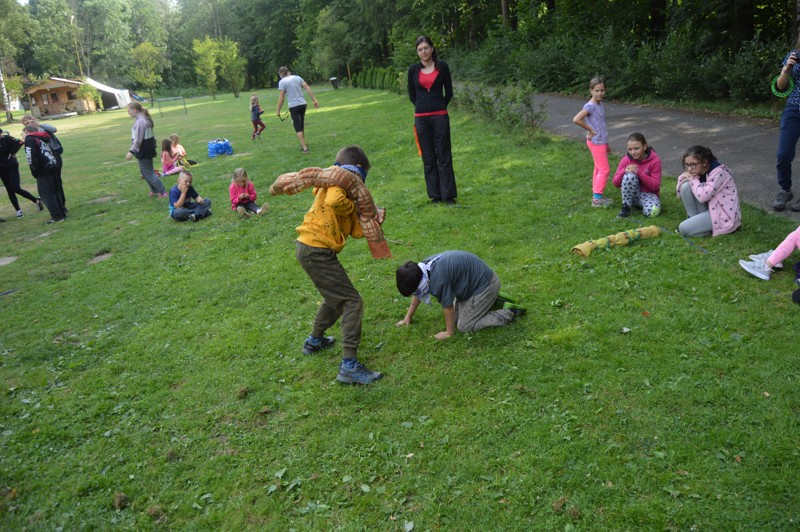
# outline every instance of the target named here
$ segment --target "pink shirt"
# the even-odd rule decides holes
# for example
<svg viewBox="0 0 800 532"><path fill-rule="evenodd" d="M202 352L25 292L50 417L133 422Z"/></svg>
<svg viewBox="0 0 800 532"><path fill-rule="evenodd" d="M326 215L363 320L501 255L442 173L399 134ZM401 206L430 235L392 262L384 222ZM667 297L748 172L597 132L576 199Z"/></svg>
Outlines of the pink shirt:
<svg viewBox="0 0 800 532"><path fill-rule="evenodd" d="M256 201L257 195L252 181L248 181L244 187L239 186L236 182L232 182L229 189L229 193L232 206L232 211L236 209L238 205ZM240 201L238 196L243 193L248 194L247 198Z"/></svg>

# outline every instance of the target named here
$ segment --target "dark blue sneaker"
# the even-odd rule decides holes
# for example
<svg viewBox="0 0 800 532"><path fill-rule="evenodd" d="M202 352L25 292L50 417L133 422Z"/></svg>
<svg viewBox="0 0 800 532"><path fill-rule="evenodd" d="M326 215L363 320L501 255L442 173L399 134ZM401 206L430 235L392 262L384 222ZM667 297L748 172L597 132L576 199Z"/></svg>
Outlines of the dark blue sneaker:
<svg viewBox="0 0 800 532"><path fill-rule="evenodd" d="M339 372L336 379L340 382L347 384L358 384L367 385L382 378L384 376L379 372L373 372L369 370L362 364L358 362L351 366L342 362L339 368Z"/></svg>
<svg viewBox="0 0 800 532"><path fill-rule="evenodd" d="M335 338L332 336L324 336L319 339L309 336L305 341L301 351L305 355L310 355L324 349L331 347L335 342Z"/></svg>

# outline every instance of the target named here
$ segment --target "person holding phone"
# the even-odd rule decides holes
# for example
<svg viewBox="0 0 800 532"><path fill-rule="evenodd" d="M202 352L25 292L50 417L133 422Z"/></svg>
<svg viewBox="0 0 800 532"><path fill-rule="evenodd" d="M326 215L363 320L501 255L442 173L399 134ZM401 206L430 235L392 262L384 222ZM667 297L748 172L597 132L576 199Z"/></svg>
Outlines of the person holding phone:
<svg viewBox="0 0 800 532"><path fill-rule="evenodd" d="M783 60L780 74L775 84L778 90L784 91L793 85L793 89L789 95L780 122L780 131L776 166L778 183L780 190L773 203L773 210L782 212L794 198L792 190L792 163L795 156L797 143L800 138L800 64L800 37L798 37L794 50L790 51ZM791 211L800 211L800 199L790 205Z"/></svg>

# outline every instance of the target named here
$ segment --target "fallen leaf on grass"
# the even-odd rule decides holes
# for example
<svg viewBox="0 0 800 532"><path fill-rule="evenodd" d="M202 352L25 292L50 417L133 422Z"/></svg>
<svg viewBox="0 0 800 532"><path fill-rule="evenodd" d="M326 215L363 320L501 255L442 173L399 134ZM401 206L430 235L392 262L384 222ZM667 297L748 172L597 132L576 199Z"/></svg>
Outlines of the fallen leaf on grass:
<svg viewBox="0 0 800 532"><path fill-rule="evenodd" d="M266 415L272 413L272 411L270 407L268 406L264 406L258 411L259 415Z"/></svg>
<svg viewBox="0 0 800 532"><path fill-rule="evenodd" d="M769 398L770 397L770 393L766 391L764 391L763 394L765 398Z"/></svg>
<svg viewBox="0 0 800 532"><path fill-rule="evenodd" d="M567 502L569 500L567 496L560 496L553 504L553 511L556 512L560 512L562 511L564 506Z"/></svg>
<svg viewBox="0 0 800 532"><path fill-rule="evenodd" d="M647 311L643 311L642 314L645 317L650 317L651 313Z"/></svg>
<svg viewBox="0 0 800 532"><path fill-rule="evenodd" d="M623 327L621 330L622 333L625 334L629 333L631 330L631 329L627 327Z"/></svg>
<svg viewBox="0 0 800 532"><path fill-rule="evenodd" d="M238 399L243 399L247 397L250 391L249 387L245 386L245 387L240 388L237 394Z"/></svg>
<svg viewBox="0 0 800 532"><path fill-rule="evenodd" d="M129 505L129 499L124 492L117 492L114 497L113 507L118 510L126 509Z"/></svg>

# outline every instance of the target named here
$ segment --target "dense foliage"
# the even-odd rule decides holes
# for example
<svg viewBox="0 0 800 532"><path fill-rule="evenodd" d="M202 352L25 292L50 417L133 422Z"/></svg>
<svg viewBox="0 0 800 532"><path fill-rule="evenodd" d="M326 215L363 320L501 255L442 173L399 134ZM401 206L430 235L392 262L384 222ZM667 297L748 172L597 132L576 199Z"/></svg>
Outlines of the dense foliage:
<svg viewBox="0 0 800 532"><path fill-rule="evenodd" d="M345 0L31 0L24 6L13 0L0 0L0 65L7 74L20 73L30 80L49 75L72 77L84 75L118 85L149 89L135 74L136 57L130 51L149 41L164 55L160 86L175 91L208 86L208 71L198 67L194 41L208 38L237 45L241 60L233 63L247 74L217 76L221 91L273 85L279 65L287 65L307 79L347 78L371 68L392 68L402 71L415 60L413 41L419 34L430 34L457 79L503 85L523 81L540 91L583 91L589 78L600 73L607 78L612 95L630 98L663 97L681 100L709 99L742 102L769 98L769 81L794 40L796 0L749 1L745 0L477 0L473 1Z"/></svg>

